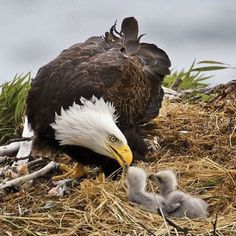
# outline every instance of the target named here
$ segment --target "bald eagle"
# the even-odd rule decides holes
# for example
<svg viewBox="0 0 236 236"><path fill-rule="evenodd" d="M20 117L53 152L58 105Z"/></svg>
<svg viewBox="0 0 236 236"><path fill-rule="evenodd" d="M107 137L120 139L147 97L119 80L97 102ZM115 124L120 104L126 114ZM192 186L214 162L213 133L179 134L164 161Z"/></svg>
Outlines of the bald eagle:
<svg viewBox="0 0 236 236"><path fill-rule="evenodd" d="M62 151L84 165L100 165L105 174L109 174L121 166L131 164L133 158L144 155L145 146L135 127L139 124L150 120L158 115L163 97L163 92L161 84L165 75L169 74L170 61L166 53L155 45L140 42L142 35L138 37L138 21L133 17L128 17L123 20L120 33L116 28L116 23L111 27L110 31L105 33L104 37L93 36L82 43L78 43L61 52L59 56L47 64L40 68L32 83L26 102L27 107L26 114L35 136L33 143L33 152L37 153L47 147Z"/></svg>

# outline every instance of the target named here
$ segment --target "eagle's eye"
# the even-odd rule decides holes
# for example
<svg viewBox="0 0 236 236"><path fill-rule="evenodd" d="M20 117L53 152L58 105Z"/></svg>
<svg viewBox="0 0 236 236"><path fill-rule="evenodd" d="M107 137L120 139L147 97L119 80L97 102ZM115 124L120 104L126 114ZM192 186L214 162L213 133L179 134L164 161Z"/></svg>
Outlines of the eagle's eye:
<svg viewBox="0 0 236 236"><path fill-rule="evenodd" d="M112 142L116 142L117 140L117 138L116 137L111 135L110 138L111 143Z"/></svg>

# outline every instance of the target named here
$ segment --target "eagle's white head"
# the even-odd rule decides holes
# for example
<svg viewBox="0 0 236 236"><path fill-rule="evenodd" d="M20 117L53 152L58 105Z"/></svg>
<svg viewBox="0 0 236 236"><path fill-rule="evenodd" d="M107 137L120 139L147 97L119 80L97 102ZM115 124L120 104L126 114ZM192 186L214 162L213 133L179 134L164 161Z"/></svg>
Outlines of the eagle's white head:
<svg viewBox="0 0 236 236"><path fill-rule="evenodd" d="M73 145L85 147L94 151L95 152L117 160L120 165L122 166L131 164L133 158L132 153L128 145L125 137L116 124L118 117L115 113L115 108L111 102L105 102L103 98L98 99L94 96L89 100L82 97L80 100L82 105L75 104L75 103L66 110L61 107L61 115L55 114L55 122L50 125L55 131L55 138L59 141L60 145Z"/></svg>

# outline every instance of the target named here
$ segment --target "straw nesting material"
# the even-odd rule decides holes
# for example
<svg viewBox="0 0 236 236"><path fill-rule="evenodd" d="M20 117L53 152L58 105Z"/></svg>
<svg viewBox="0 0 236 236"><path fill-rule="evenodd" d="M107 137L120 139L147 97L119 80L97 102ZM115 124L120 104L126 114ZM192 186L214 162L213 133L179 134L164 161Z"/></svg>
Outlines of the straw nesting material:
<svg viewBox="0 0 236 236"><path fill-rule="evenodd" d="M187 227L189 235L236 235L236 229L236 188L236 148L235 129L236 121L235 114L221 110L210 109L206 104L197 104L193 105L175 102L165 101L159 117L144 127L149 140L153 140L157 150L149 150L149 162L139 162L135 164L144 168L148 174L165 169L173 169L178 175L179 189L193 195L197 195L206 201L209 205L210 216L206 219L191 220L187 219L170 219L182 229ZM0 195L1 199L0 218L0 230L6 235L128 235L184 235L184 232L168 224L162 216L147 211L138 206L127 201L125 179L124 173L119 180L113 181L109 179L102 181L98 179L83 179L79 185L70 187L71 194L63 197L49 197L48 192L53 186L52 181L47 178L37 180L33 186L17 192L7 193L3 191ZM158 187L148 181L148 191L158 191ZM216 213L219 218L216 220Z"/></svg>

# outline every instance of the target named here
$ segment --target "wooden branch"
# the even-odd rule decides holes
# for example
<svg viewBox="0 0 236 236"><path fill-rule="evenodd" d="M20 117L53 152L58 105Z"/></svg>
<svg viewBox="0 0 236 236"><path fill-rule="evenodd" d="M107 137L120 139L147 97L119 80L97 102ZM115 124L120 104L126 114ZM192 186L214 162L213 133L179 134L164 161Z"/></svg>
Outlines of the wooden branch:
<svg viewBox="0 0 236 236"><path fill-rule="evenodd" d="M0 156L0 163L2 163L6 161L6 159L7 161L9 157L7 156Z"/></svg>
<svg viewBox="0 0 236 236"><path fill-rule="evenodd" d="M182 93L177 92L174 90L173 89L162 86L162 87L164 91L164 96L169 98L170 99L178 99L181 94Z"/></svg>
<svg viewBox="0 0 236 236"><path fill-rule="evenodd" d="M189 229L185 227L183 228L172 221L163 214L159 208L158 207L157 211L159 215L163 217L166 222L171 226L175 228L177 231L181 232L185 235L189 235Z"/></svg>
<svg viewBox="0 0 236 236"><path fill-rule="evenodd" d="M0 156L0 164L7 165L11 165L13 167L17 166L20 163L17 163L21 160L26 160L28 161L31 157L32 156L21 157L23 158L18 158L14 156L13 157L5 156ZM23 162L21 163L25 163L27 162Z"/></svg>
<svg viewBox="0 0 236 236"><path fill-rule="evenodd" d="M213 227L213 234L211 235L216 236L218 235L217 230L218 217L217 213L216 215L214 223L213 221L211 222Z"/></svg>
<svg viewBox="0 0 236 236"><path fill-rule="evenodd" d="M43 162L44 162L46 161L41 158L37 158L39 159L36 159L27 163L27 164L29 168Z"/></svg>
<svg viewBox="0 0 236 236"><path fill-rule="evenodd" d="M52 161L49 163L43 168L39 170L28 175L23 176L9 181L4 184L2 184L0 185L0 189L4 189L9 187L18 186L19 186L23 184L28 181L33 180L37 178L41 177L45 175L51 171L58 167L58 164Z"/></svg>
<svg viewBox="0 0 236 236"><path fill-rule="evenodd" d="M155 234L142 223L140 222L135 222L144 228L150 235L155 236L157 236Z"/></svg>
<svg viewBox="0 0 236 236"><path fill-rule="evenodd" d="M183 228L179 226L168 218L165 217L166 222L171 226L173 226L177 231L185 233L183 234L187 236L188 234L189 236L189 229L185 227Z"/></svg>
<svg viewBox="0 0 236 236"><path fill-rule="evenodd" d="M11 143L15 143L23 141L30 141L35 137L22 137L18 138L10 139L4 144L7 145Z"/></svg>
<svg viewBox="0 0 236 236"><path fill-rule="evenodd" d="M10 156L14 154L17 153L18 149L19 150L21 143L22 142L14 142L16 143L11 143L7 145L0 146L0 156L5 156L3 155Z"/></svg>

